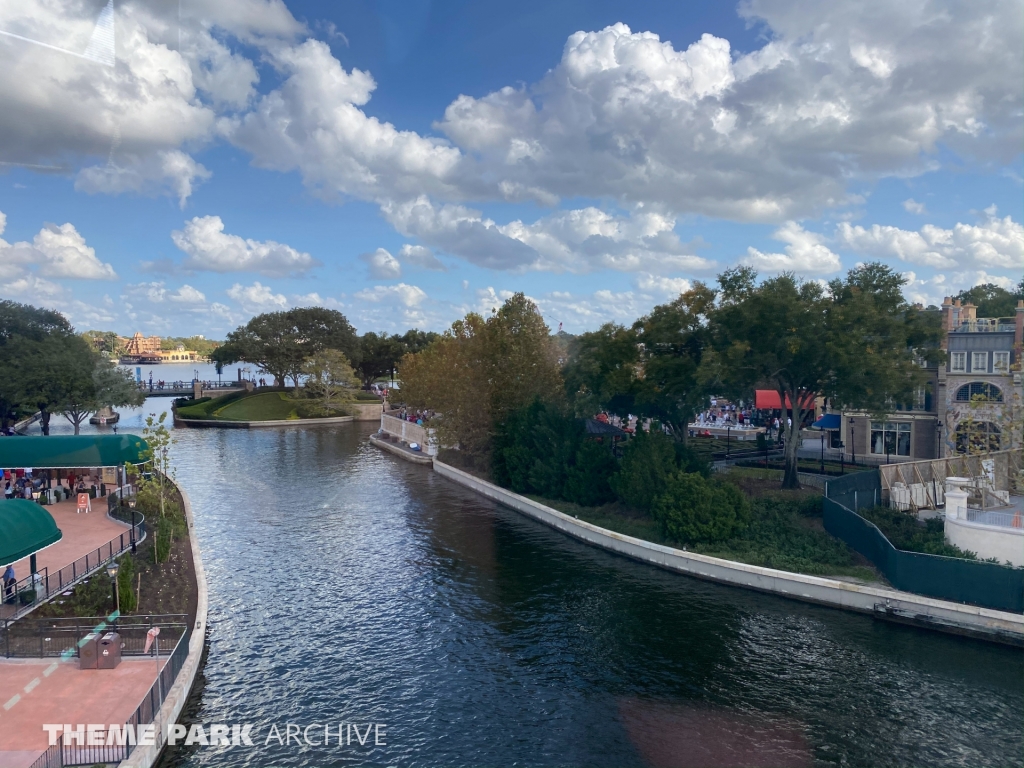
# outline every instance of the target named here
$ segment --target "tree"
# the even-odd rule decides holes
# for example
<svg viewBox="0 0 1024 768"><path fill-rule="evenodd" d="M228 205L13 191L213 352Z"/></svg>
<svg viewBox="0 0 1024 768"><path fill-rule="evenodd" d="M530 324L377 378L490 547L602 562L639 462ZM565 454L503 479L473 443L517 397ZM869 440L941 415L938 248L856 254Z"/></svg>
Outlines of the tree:
<svg viewBox="0 0 1024 768"><path fill-rule="evenodd" d="M76 336L73 328L64 316L55 311L3 300L0 303L0 426L5 430L18 415L26 410L30 413L38 408L40 400L48 405L57 399L49 373L57 370L63 340ZM44 424L48 425L49 411L44 412ZM39 388L44 382L47 387L45 392ZM45 368L44 374L40 375L39 368Z"/></svg>
<svg viewBox="0 0 1024 768"><path fill-rule="evenodd" d="M820 394L841 405L883 415L897 403L909 401L925 375L918 361L936 356L940 334L934 313L919 312L907 304L900 291L906 279L883 264L873 263L852 269L844 280L833 280L827 290L815 282L802 283L789 273L756 284L756 273L747 267L730 270L719 276L720 301L709 317L714 350L705 363L706 378L715 380L726 393L749 399L757 386L775 389L785 407L791 408L792 420L783 422L786 435L784 488L798 488L797 457L802 422Z"/></svg>
<svg viewBox="0 0 1024 768"><path fill-rule="evenodd" d="M698 281L692 289L682 294L673 302L655 307L650 314L637 321L634 328L643 351L635 398L636 413L666 425L677 442L686 443L688 425L709 400L711 383L704 378L702 371L703 356L711 344L709 316L714 307L716 292Z"/></svg>
<svg viewBox="0 0 1024 768"><path fill-rule="evenodd" d="M383 375L392 373L400 360L407 350L400 337L396 335L389 336L384 333L369 332L360 337L360 361L358 367L358 371L364 387L368 389L375 380Z"/></svg>
<svg viewBox="0 0 1024 768"><path fill-rule="evenodd" d="M473 312L453 324L451 329L419 353L406 355L401 361L402 397L408 405L436 410L441 416L437 423L437 435L442 444L459 448L475 461L488 464L493 431L514 410L527 405L537 398L547 401L561 399L562 387L556 353L547 327L534 304L521 293L510 298L487 321Z"/></svg>
<svg viewBox="0 0 1024 768"><path fill-rule="evenodd" d="M960 292L951 298L961 300L963 304L971 303L977 307L977 316L987 318L1014 317L1017 301L1024 298L1024 279L1011 291L991 283L981 284Z"/></svg>
<svg viewBox="0 0 1024 768"><path fill-rule="evenodd" d="M104 407L131 407L136 408L142 406L146 397L145 393L139 388L130 370L121 367L102 357L97 362L93 375L97 390L96 399L97 410Z"/></svg>
<svg viewBox="0 0 1024 768"><path fill-rule="evenodd" d="M485 322L479 314L471 313L456 322L440 338L419 353L404 355L400 365L402 380L401 398L409 405L435 410L443 416L436 424L437 436L442 445L461 448L470 458L486 459L492 427L490 393L490 364L484 337Z"/></svg>
<svg viewBox="0 0 1024 768"><path fill-rule="evenodd" d="M639 383L641 350L635 329L609 323L601 326L597 331L585 333L572 339L567 346L568 359L563 370L566 392L578 417L588 418L605 409L622 416L636 412L635 403Z"/></svg>
<svg viewBox="0 0 1024 768"><path fill-rule="evenodd" d="M319 307L308 307L258 315L254 317L245 325L229 333L225 344L213 351L212 358L220 367L239 361L248 362L271 374L283 385L289 377L293 379L296 393L299 387L299 381L306 359L328 348L342 351L349 360L357 364L360 358L358 339L353 328L341 312Z"/></svg>
<svg viewBox="0 0 1024 768"><path fill-rule="evenodd" d="M302 372L307 376L305 387L306 393L317 401L318 411L326 416L335 415L339 406L353 400L352 390L359 386L359 381L346 356L340 351L333 349L325 349L307 359Z"/></svg>

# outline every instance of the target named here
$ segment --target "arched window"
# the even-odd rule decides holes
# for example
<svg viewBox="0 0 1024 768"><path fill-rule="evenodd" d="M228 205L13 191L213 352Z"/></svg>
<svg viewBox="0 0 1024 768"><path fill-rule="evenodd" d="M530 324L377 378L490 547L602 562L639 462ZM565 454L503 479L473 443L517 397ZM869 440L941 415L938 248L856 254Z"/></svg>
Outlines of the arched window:
<svg viewBox="0 0 1024 768"><path fill-rule="evenodd" d="M991 384L983 382L971 382L960 387L957 391L955 396L955 400L961 402L970 402L977 396L981 396L985 400L991 402L1003 402L1003 396L1001 390L997 387Z"/></svg>
<svg viewBox="0 0 1024 768"><path fill-rule="evenodd" d="M958 453L978 454L1001 450L1002 445L1000 428L989 422L967 420L958 424L956 431L956 449Z"/></svg>

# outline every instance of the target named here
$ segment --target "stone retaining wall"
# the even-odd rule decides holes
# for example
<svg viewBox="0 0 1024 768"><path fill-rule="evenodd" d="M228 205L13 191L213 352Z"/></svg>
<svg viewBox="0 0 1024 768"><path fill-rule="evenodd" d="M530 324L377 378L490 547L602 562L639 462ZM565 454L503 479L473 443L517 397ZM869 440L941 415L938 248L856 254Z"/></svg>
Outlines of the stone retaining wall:
<svg viewBox="0 0 1024 768"><path fill-rule="evenodd" d="M201 664L205 643L207 625L208 603L207 584L199 547L196 537L193 514L189 498L183 489L178 486L183 502L188 527L198 591L196 621L190 638L188 655L154 720L156 737L154 746L137 746L128 759L120 762L120 768L151 768L157 761L164 746L167 725L176 723L189 697Z"/></svg>
<svg viewBox="0 0 1024 768"><path fill-rule="evenodd" d="M1024 615L1010 613L934 599L895 590L782 571L691 553L617 533L569 516L457 469L435 459L432 467L442 476L588 544L643 562L688 575L725 584L768 592L795 599L925 625L937 629L981 636L1013 644L1024 644Z"/></svg>

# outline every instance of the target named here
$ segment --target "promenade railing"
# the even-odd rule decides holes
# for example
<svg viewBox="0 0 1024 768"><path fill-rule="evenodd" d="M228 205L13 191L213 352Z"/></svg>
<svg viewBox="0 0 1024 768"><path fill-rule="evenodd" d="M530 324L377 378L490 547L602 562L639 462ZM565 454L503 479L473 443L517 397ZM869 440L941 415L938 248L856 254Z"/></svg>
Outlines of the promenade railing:
<svg viewBox="0 0 1024 768"><path fill-rule="evenodd" d="M38 604L49 600L69 589L101 569L112 560L131 548L132 542L132 531L128 530L58 570L52 572L45 567L38 572L22 578L11 592L4 590L4 601L0 609L0 617L5 625L16 620L30 612ZM146 537L145 517L136 511L135 539L136 545Z"/></svg>

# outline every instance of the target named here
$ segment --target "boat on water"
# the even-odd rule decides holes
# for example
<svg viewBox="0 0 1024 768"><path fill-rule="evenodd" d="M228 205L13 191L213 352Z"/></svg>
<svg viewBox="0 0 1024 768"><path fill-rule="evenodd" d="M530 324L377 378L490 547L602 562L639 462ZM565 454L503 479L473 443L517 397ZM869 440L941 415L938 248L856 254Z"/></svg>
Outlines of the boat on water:
<svg viewBox="0 0 1024 768"><path fill-rule="evenodd" d="M114 410L109 406L105 406L90 417L89 422L94 425L112 425L117 423L120 418L120 414Z"/></svg>

